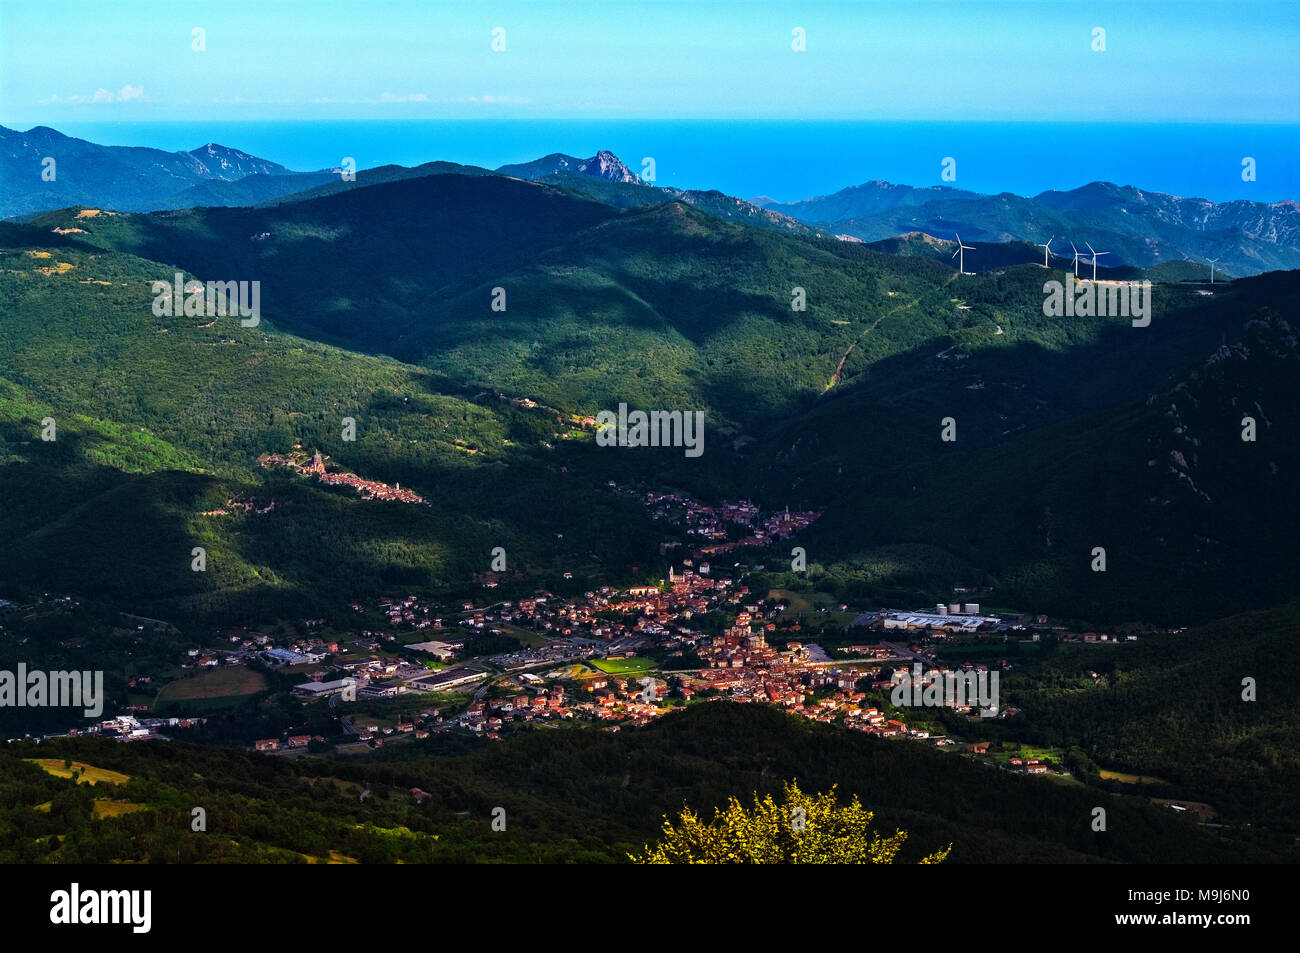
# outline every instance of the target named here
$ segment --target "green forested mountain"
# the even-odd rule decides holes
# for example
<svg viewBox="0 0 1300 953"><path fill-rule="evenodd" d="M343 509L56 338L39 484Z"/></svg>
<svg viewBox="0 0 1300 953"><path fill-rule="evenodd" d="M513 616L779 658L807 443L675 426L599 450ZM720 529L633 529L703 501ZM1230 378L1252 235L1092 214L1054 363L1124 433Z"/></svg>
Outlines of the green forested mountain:
<svg viewBox="0 0 1300 953"><path fill-rule="evenodd" d="M473 176L493 174L489 170L478 167L443 161L432 161L412 167L396 165L387 165L356 171L354 180L344 181L339 173L331 173L331 181L290 194L280 194L259 204L274 205L303 201L382 183L442 174L452 174ZM257 204L257 203L231 203L223 204Z"/></svg>
<svg viewBox="0 0 1300 953"><path fill-rule="evenodd" d="M657 540L608 529L642 518L602 488L607 479L684 487L710 499L734 494L828 510L807 538L826 585L865 601L940 597L964 575L991 585L1007 603L1102 618L1198 619L1294 595L1295 536L1262 532L1295 517L1295 459L1282 435L1295 430L1295 338L1284 316L1295 313L1296 274L1277 273L1205 289L1157 285L1149 327L1133 328L1127 318L1044 317L1043 281L1063 274L1028 264L960 277L944 262L886 254L856 243L791 236L721 220L678 201L618 208L542 183L438 169L438 174L330 184L317 197L260 208L208 208L130 216L69 209L3 228L1 375L16 389L6 413L12 488L66 480L76 468L49 470L52 446L14 439L37 432L38 413L87 419L87 449L75 466L111 466L153 481L164 468L188 471L176 514L142 507L172 525L170 537L131 516L145 539L210 537L228 551L204 592L350 592L371 584L454 585L505 535L534 570L597 560L629 570ZM302 483L275 492L304 495L304 505L249 520L197 516L273 477L255 466L256 455L300 442L320 448L357 473L410 486L433 503L397 517ZM706 454L695 461L675 452L599 450L568 421L618 406L707 411ZM153 316L149 284L179 270L202 280L261 280L263 324ZM87 501L74 516L25 527L16 577L38 586L90 518L111 512ZM181 559L158 591L192 595L197 584ZM1241 442L1241 416L1257 407L1257 441ZM324 525L338 538L304 558L303 548ZM363 421L356 444L339 440L344 415ZM1107 547L1110 571L1088 569L1093 546ZM943 418L956 420L956 443L939 439ZM499 392L540 402L530 410L499 398ZM27 507L48 514L48 498Z"/></svg>
<svg viewBox="0 0 1300 953"><path fill-rule="evenodd" d="M637 182L613 181L593 175L570 172L555 172L534 177L535 181L553 185L592 197L607 204L621 208L630 208L672 201L679 201L719 218L805 237L832 237L830 230L805 224L793 218L715 190L686 190Z"/></svg>
<svg viewBox="0 0 1300 953"><path fill-rule="evenodd" d="M1073 767L1090 782L1122 791L1124 784L1102 779L1099 766L1155 777L1189 799L1213 803L1222 819L1272 830L1278 842L1295 845L1300 828L1294 813L1295 792L1300 782L1300 760L1295 756L1300 735L1293 687L1300 676L1300 658L1294 650L1300 606L1294 604L1222 619L1184 633L1117 646L1066 645L1006 680L1004 687L1027 711L1028 730L1043 743L1074 746L1087 755Z"/></svg>
<svg viewBox="0 0 1300 953"><path fill-rule="evenodd" d="M270 174L254 173L232 181L216 180L198 183L166 199L159 207L173 209L181 209L199 206L243 206L275 201L286 195L301 194L316 187L325 186L339 179L339 172L324 170L317 172Z"/></svg>
<svg viewBox="0 0 1300 953"><path fill-rule="evenodd" d="M773 484L813 499L835 498L806 538L809 554L827 552L844 565L822 584L832 591L848 586L864 601L895 601L898 576L911 579L906 602L967 581L996 585L995 599L1074 617L1188 621L1295 597L1295 566L1296 526L1300 515L1295 481L1283 477L1298 466L1291 434L1300 405L1295 332L1266 301L1293 315L1296 285L1293 272L1241 282L1221 299L1196 298L1175 289L1158 289L1151 326L1070 322L1007 306L1001 294L971 309L988 313L992 323L873 363L792 425L773 456ZM899 542L930 548L936 568L955 556L965 564L964 582L949 568L926 575L878 557ZM1107 549L1107 572L1092 572L1093 547ZM956 421L956 442L942 443L940 420ZM1033 273L1002 278L1003 294L1017 281L1038 281ZM1255 420L1255 440L1242 440L1244 416Z"/></svg>
<svg viewBox="0 0 1300 953"><path fill-rule="evenodd" d="M552 411L520 408L420 368L308 341L279 331L269 316L252 329L231 318L155 317L149 282L168 278L168 267L124 254L100 252L66 237L51 236L46 248L31 247L32 226L6 226L0 275L5 311L0 327L0 465L3 469L5 539L0 570L7 587L40 592L53 587L186 614L252 613L259 599L280 607L343 603L394 586L436 587L462 584L483 567L492 546L507 546L519 570L582 569L595 547L608 559L637 563L655 541L635 534L610 538L607 524L638 525L642 512L611 495L591 500L588 482L557 480L558 467L544 445L564 429ZM287 451L296 442L319 448L356 473L413 487L429 506L359 506L349 490L329 490L257 467L259 453ZM241 513L226 501L249 497L278 506L266 515ZM189 553L196 544L209 549L209 571L192 573ZM342 441L343 417L357 420L357 441ZM46 417L56 422L56 440L39 439Z"/></svg>

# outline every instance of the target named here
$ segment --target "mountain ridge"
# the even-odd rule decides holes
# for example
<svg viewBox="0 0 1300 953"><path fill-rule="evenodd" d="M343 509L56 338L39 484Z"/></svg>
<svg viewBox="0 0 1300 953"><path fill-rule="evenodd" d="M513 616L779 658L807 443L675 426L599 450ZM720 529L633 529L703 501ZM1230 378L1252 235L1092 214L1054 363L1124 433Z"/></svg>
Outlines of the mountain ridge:
<svg viewBox="0 0 1300 953"><path fill-rule="evenodd" d="M1043 243L1054 237L1068 243L1072 235L1112 252L1112 263L1146 267L1191 256L1199 259L1220 258L1222 270L1241 275L1300 267L1300 203L1288 199L1270 204L1240 199L1219 203L1196 197L1186 197L1098 180L1069 190L1047 190L1029 197L1007 192L990 195L952 190L941 186L919 189L873 180L823 197L767 205L801 221L874 243L918 231L945 240L960 232L964 240L1003 243L1016 240Z"/></svg>
<svg viewBox="0 0 1300 953"><path fill-rule="evenodd" d="M661 201L683 201L720 218L804 236L874 243L918 232L947 240L957 232L967 241L994 243L1084 240L1109 253L1111 265L1148 267L1170 261L1220 259L1219 270L1239 276L1300 267L1300 201L1262 203L1239 199L1222 203L1097 180L1069 190L1046 190L1028 198L1009 192L986 195L943 185L916 187L875 179L822 196L782 203L762 196L751 202L716 190L689 190L660 186L643 179L605 148L586 159L556 152L529 162L501 165L496 171L436 161L414 167L390 166L358 172L355 181L331 180L336 170L298 172L230 147L210 142L187 152L170 153L152 148L100 146L39 125L23 133L0 126L0 176L8 187L0 196L0 217L24 216L76 205L132 212L207 206L239 207L284 202L394 179L450 172L499 175L551 183L621 209ZM53 183L40 179L41 163L50 152L62 163ZM983 270L976 255L974 269Z"/></svg>

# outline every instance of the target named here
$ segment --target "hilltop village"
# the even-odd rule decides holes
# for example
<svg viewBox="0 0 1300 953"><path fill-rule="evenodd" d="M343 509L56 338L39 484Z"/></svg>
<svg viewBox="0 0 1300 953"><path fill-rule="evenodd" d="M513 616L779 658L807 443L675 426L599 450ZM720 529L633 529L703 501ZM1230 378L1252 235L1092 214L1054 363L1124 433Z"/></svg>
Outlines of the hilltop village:
<svg viewBox="0 0 1300 953"><path fill-rule="evenodd" d="M409 490L403 490L399 484L392 486L379 481L369 480L347 471L327 469L326 462L329 458L316 451L310 455L306 454L299 445L295 445L291 453L283 456L275 453L265 453L258 457L259 465L268 469L278 467L285 468L305 478L315 477L318 483L329 486L349 486L365 500L383 500L407 503L425 503L424 498Z"/></svg>

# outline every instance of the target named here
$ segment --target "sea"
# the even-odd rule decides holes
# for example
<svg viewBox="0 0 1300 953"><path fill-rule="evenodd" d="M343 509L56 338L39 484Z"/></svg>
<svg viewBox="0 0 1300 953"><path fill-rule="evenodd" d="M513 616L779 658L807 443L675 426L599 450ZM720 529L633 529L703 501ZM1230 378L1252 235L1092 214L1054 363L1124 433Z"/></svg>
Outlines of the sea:
<svg viewBox="0 0 1300 953"><path fill-rule="evenodd" d="M743 198L765 196L784 202L830 193L871 180L918 186L943 185L988 194L1009 192L1028 197L1048 189L1067 190L1096 180L1219 202L1240 199L1270 202L1300 199L1300 127L1293 124L1131 123L764 120L417 120L76 122L58 125L59 132L107 145L146 146L180 152L213 141L301 171L335 167L351 156L360 170L386 164L414 165L437 159L492 168L561 152L584 159L605 148L640 174L652 158L656 185L715 190Z"/></svg>

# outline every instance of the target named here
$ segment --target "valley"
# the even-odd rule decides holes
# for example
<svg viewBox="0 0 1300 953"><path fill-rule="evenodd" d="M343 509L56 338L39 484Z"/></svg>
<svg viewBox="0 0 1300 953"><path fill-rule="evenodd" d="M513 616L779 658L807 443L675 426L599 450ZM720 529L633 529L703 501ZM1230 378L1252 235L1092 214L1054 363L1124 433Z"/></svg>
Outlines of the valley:
<svg viewBox="0 0 1300 953"><path fill-rule="evenodd" d="M1294 859L1296 828L1284 805L1297 777L1295 696L1277 691L1242 705L1241 678L1293 679L1297 588L1296 489L1298 271L1266 271L1205 283L1197 268L1120 254L1097 281L1146 281L1147 324L1123 314L1047 313L1047 284L1073 275L980 231L961 275L945 239L846 241L832 228L709 192L650 188L609 152L585 161L560 156L497 172L449 163L376 169L277 195L245 182L256 203L140 210L71 205L0 222L0 654L40 671L104 671L110 708L92 723L48 707L0 708L14 784L56 806L14 856L147 858L176 846L164 819L191 782L152 760L156 745L218 779L246 769L260 780L244 839L182 848L198 859L523 860L623 861L683 799L712 804L739 786L768 791L793 776L858 794L924 843L955 841L953 860L1187 862ZM38 748L124 774L136 810L59 848L44 840L81 808L75 780L34 774ZM259 289L258 320L155 307L154 282L237 280ZM602 439L602 425L627 408L703 422L698 445ZM928 685L967 675L1002 688L995 705L915 705L896 693L918 663ZM536 771L507 803L527 816L524 839L490 844L479 820L518 780L517 763ZM1088 801L1143 829L1142 837L1087 839L1060 818ZM980 198L916 196L872 214ZM244 796L232 780L214 795L229 819ZM997 801L1033 812L1022 830Z"/></svg>

